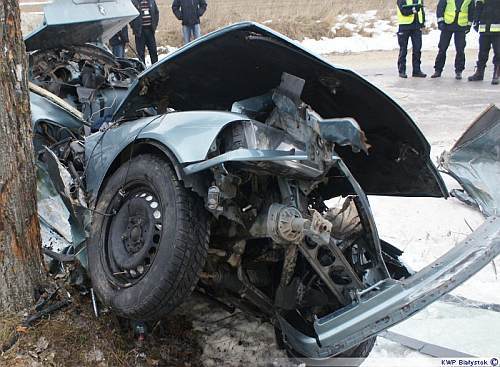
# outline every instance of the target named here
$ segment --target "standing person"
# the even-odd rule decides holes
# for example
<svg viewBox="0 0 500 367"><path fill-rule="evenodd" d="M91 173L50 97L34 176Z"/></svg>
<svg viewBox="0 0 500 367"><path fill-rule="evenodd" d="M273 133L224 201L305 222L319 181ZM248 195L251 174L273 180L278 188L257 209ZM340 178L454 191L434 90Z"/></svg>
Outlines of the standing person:
<svg viewBox="0 0 500 367"><path fill-rule="evenodd" d="M172 6L172 11L178 19L182 21L182 26L183 40L184 44L188 43L192 40L196 39L201 36L200 18L205 12L207 8L207 4L205 0L174 0Z"/></svg>
<svg viewBox="0 0 500 367"><path fill-rule="evenodd" d="M112 53L117 57L122 59L125 55L125 47L126 45L129 41L128 30L128 26L125 26L117 33L111 38L109 42L112 49Z"/></svg>
<svg viewBox="0 0 500 367"><path fill-rule="evenodd" d="M152 65L158 61L157 47L155 37L155 33L159 20L159 11L155 0L132 0L132 2L140 14L140 15L131 22L131 26L135 37L136 48L138 55L142 62L145 62L145 49L147 45Z"/></svg>
<svg viewBox="0 0 500 367"><path fill-rule="evenodd" d="M473 21L474 5L473 0L440 0L437 7L437 13L438 27L441 32L439 44L439 51L436 58L434 67L435 71L431 78L440 78L444 68L446 59L446 53L453 35L456 50L455 65L455 79L462 80L462 73L465 68L465 57L466 35L470 30Z"/></svg>
<svg viewBox="0 0 500 367"><path fill-rule="evenodd" d="M493 62L494 68L492 84L497 85L500 81L500 0L477 0L474 21L474 29L480 33L479 42L479 51L476 72L467 79L470 81L482 81L484 78L484 73L489 56L490 48L493 48L494 54Z"/></svg>
<svg viewBox="0 0 500 367"><path fill-rule="evenodd" d="M413 51L412 52L412 65L413 69L412 76L415 77L425 78L427 75L422 72L420 67L421 63L422 33L421 29L425 26L425 16L423 0L397 0L397 9L399 28L397 35L400 48L398 63L399 76L402 78L407 78L406 69L406 60L408 44L409 39L411 38Z"/></svg>

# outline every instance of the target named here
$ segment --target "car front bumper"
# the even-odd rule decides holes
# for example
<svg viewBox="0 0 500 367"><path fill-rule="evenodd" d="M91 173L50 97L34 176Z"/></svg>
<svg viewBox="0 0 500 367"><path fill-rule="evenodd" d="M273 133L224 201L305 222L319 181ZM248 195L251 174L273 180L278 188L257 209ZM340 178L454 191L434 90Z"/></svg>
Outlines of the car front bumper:
<svg viewBox="0 0 500 367"><path fill-rule="evenodd" d="M331 314L316 320L314 326L317 338L306 335L296 329L283 318L278 318L286 343L296 351L308 358L325 358L338 354L359 344L363 341L404 320L426 307L464 282L494 259L500 252L500 217L489 217L484 224L443 256L434 262L405 280L386 279L358 293L356 302Z"/></svg>

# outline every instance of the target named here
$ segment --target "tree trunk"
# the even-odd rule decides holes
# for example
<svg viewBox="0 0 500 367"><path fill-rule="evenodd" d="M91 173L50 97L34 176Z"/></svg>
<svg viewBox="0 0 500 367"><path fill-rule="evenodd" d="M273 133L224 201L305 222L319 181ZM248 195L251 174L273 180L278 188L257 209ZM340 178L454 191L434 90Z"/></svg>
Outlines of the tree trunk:
<svg viewBox="0 0 500 367"><path fill-rule="evenodd" d="M23 309L32 304L35 287L39 285L43 270L40 242L40 231L36 203L36 183L27 76L27 66L25 49L21 34L19 5L17 0L1 0L0 5L0 311L11 311Z"/></svg>

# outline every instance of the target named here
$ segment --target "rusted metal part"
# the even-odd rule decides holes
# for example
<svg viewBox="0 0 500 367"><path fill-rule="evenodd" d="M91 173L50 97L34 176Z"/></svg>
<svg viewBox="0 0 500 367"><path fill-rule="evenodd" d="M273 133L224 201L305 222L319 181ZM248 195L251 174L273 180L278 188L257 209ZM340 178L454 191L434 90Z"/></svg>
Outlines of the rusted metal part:
<svg viewBox="0 0 500 367"><path fill-rule="evenodd" d="M290 282L292 278L295 269L298 252L298 248L296 244L291 244L285 247L285 253L281 276L279 287L282 288L286 287Z"/></svg>

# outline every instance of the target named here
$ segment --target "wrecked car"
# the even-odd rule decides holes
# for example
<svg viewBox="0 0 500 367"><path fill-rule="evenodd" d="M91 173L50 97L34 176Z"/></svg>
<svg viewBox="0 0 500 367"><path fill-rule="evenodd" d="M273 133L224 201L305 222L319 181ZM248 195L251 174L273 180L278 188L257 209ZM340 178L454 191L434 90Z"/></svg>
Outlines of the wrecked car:
<svg viewBox="0 0 500 367"><path fill-rule="evenodd" d="M38 82L31 95L35 140L44 179L52 185L46 197L59 197L67 209L73 242L59 258L55 251L48 252L61 262L77 257L89 273L97 299L123 317L138 320L155 320L173 311L195 289L229 307L237 307L274 324L279 341L293 356L310 358L347 357L366 357L372 348L377 333L413 315L472 276L500 253L500 221L493 215L476 232L426 268L412 275L399 260L402 251L379 238L367 195L448 197L442 178L429 158L430 146L408 114L388 96L353 71L334 65L302 48L294 42L264 26L245 21L213 32L179 49L134 78L108 113L104 127L93 133L89 128L93 114L85 113L79 98L83 70L76 73L80 81L71 85ZM67 50L86 41L61 38L61 42L46 47ZM106 7L116 2L84 3L97 9L96 20L106 16ZM45 34L66 28L66 24L51 26L47 20ZM28 49L50 54L42 42ZM44 67L32 56L31 71ZM67 81L66 71L52 74ZM93 57L94 70L104 61ZM110 90L102 87L98 92L105 96ZM113 24L119 29L123 24L114 19Z"/></svg>
<svg viewBox="0 0 500 367"><path fill-rule="evenodd" d="M114 112L127 92L128 88L135 80L138 74L144 70L144 65L138 60L131 58L116 58L104 45L117 31L119 25L127 24L139 14L130 1L106 1L99 3L92 1L76 1L58 0L44 7L44 25L26 37L25 42L26 49L29 53L29 76L31 84L47 90L81 112L83 118L88 126L97 128L110 120Z"/></svg>

